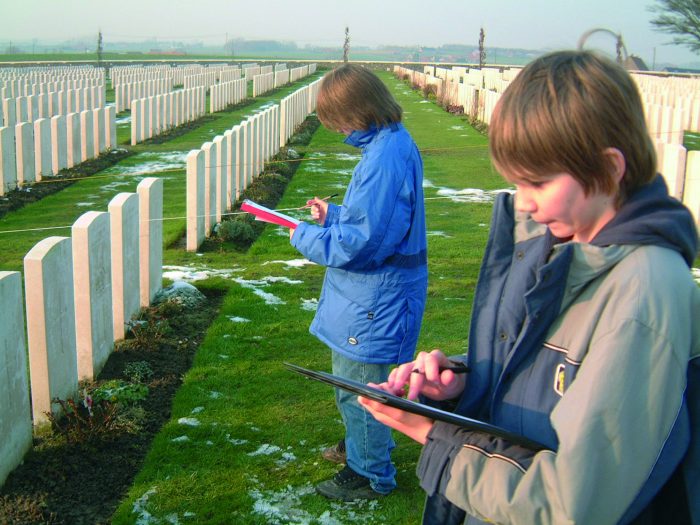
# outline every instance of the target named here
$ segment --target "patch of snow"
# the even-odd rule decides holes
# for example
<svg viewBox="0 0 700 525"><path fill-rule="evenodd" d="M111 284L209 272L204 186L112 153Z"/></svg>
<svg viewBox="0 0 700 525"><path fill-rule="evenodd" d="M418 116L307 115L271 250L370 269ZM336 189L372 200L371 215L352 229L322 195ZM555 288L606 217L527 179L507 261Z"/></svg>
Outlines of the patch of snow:
<svg viewBox="0 0 700 525"><path fill-rule="evenodd" d="M318 300L317 298L307 299L301 298L302 303L301 308L306 311L317 311L318 305Z"/></svg>
<svg viewBox="0 0 700 525"><path fill-rule="evenodd" d="M499 193L508 192L512 192L513 190L506 189L490 190L484 190L473 188L469 188L458 190L443 187L437 190L437 195L447 197L454 202L467 203L491 203Z"/></svg>
<svg viewBox="0 0 700 525"><path fill-rule="evenodd" d="M136 525L148 525L155 522L153 521L154 517L145 509L149 498L158 491L154 486L146 492L134 502L132 509L132 513L137 514Z"/></svg>
<svg viewBox="0 0 700 525"><path fill-rule="evenodd" d="M264 266L270 264L283 264L290 267L300 268L307 265L313 265L317 264L305 258L303 259L279 260L267 261L261 264Z"/></svg>
<svg viewBox="0 0 700 525"><path fill-rule="evenodd" d="M282 450L279 446L267 444L263 444L256 451L246 454L249 456L270 455L280 451Z"/></svg>

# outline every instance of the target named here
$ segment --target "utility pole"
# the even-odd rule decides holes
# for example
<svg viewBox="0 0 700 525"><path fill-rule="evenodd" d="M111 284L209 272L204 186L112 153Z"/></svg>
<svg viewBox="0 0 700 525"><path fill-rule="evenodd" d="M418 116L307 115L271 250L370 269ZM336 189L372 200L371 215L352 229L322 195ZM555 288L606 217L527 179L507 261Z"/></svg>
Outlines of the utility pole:
<svg viewBox="0 0 700 525"><path fill-rule="evenodd" d="M345 38L343 48L343 62L347 64L349 57L350 43L349 28L350 27L346 26L345 31Z"/></svg>
<svg viewBox="0 0 700 525"><path fill-rule="evenodd" d="M96 51L97 55L97 61L98 67L102 67L103 51L103 39L101 31L101 29L98 29L97 47Z"/></svg>
<svg viewBox="0 0 700 525"><path fill-rule="evenodd" d="M480 29L479 40L479 69L483 69L486 59L486 51L484 45L485 37L485 33L483 27Z"/></svg>

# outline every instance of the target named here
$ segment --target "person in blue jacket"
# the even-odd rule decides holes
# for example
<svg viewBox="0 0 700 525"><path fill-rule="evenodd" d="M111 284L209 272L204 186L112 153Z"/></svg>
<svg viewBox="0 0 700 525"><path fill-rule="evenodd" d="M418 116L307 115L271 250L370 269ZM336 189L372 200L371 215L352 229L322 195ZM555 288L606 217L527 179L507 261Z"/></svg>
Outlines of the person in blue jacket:
<svg viewBox="0 0 700 525"><path fill-rule="evenodd" d="M655 150L646 127L641 99L631 75L612 60L587 51L563 51L542 56L525 66L501 96L489 125L490 152L496 169L516 188L515 194L501 193L496 201L472 311L467 361L470 373L457 375L441 368L450 362L441 351L419 352L414 362L397 367L381 387L392 393L416 397L468 417L480 419L545 445L543 450L533 450L503 438L401 411L362 397L359 402L382 421L424 445L417 468L420 485L428 494L422 523L446 525L486 523L513 524L700 524L700 291L689 270L698 254L698 234L692 213L668 193L663 177L656 172Z"/></svg>
<svg viewBox="0 0 700 525"><path fill-rule="evenodd" d="M333 374L365 383L386 381L391 366L413 360L427 294L427 242L422 184L423 174L422 160L416 145L402 123L402 110L381 80L368 69L355 64L345 64L324 75L318 94L317 116L326 128L346 134L345 142L360 149L363 155L355 168L341 206L315 198L311 202L311 214L318 224L303 222L290 232L291 244L309 260L327 267L317 311L309 330L331 349ZM339 444L324 451L324 458L347 463L333 478L318 484L317 491L328 498L345 500L377 498L392 491L396 486L395 473L390 454L395 445L389 428L379 423L358 404L357 397L336 389L336 402L345 426L345 437Z"/></svg>

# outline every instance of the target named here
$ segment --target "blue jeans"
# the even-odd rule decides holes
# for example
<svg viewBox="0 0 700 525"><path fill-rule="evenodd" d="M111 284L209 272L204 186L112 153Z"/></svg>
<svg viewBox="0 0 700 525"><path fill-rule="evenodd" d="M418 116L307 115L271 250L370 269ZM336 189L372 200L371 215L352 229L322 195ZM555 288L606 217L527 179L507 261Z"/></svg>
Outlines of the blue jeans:
<svg viewBox="0 0 700 525"><path fill-rule="evenodd" d="M356 395L341 389L336 389L336 402L346 429L345 441L347 460L347 465L355 472L369 479L372 489L383 494L389 494L396 486L396 470L389 455L395 446L391 433L391 429L378 421L358 403ZM363 363L349 359L332 350L332 370L334 375L355 380L364 384L369 382L382 383L388 378L389 365Z"/></svg>

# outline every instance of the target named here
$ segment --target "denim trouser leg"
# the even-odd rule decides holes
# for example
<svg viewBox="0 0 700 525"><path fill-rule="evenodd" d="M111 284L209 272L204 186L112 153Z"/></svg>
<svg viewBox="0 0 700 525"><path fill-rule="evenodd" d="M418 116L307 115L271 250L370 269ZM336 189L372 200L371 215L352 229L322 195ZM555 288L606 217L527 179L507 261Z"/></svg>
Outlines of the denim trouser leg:
<svg viewBox="0 0 700 525"><path fill-rule="evenodd" d="M391 429L375 420L372 415L359 405L356 395L341 389L336 389L336 402L346 428L345 442L348 466L354 471L370 480L371 487L376 491L385 494L396 488L395 476L396 470L391 461L390 454L395 445L391 435ZM369 382L381 383L387 380L390 365L364 363L351 360L333 350L332 355L332 368L335 375L355 380L364 384Z"/></svg>

